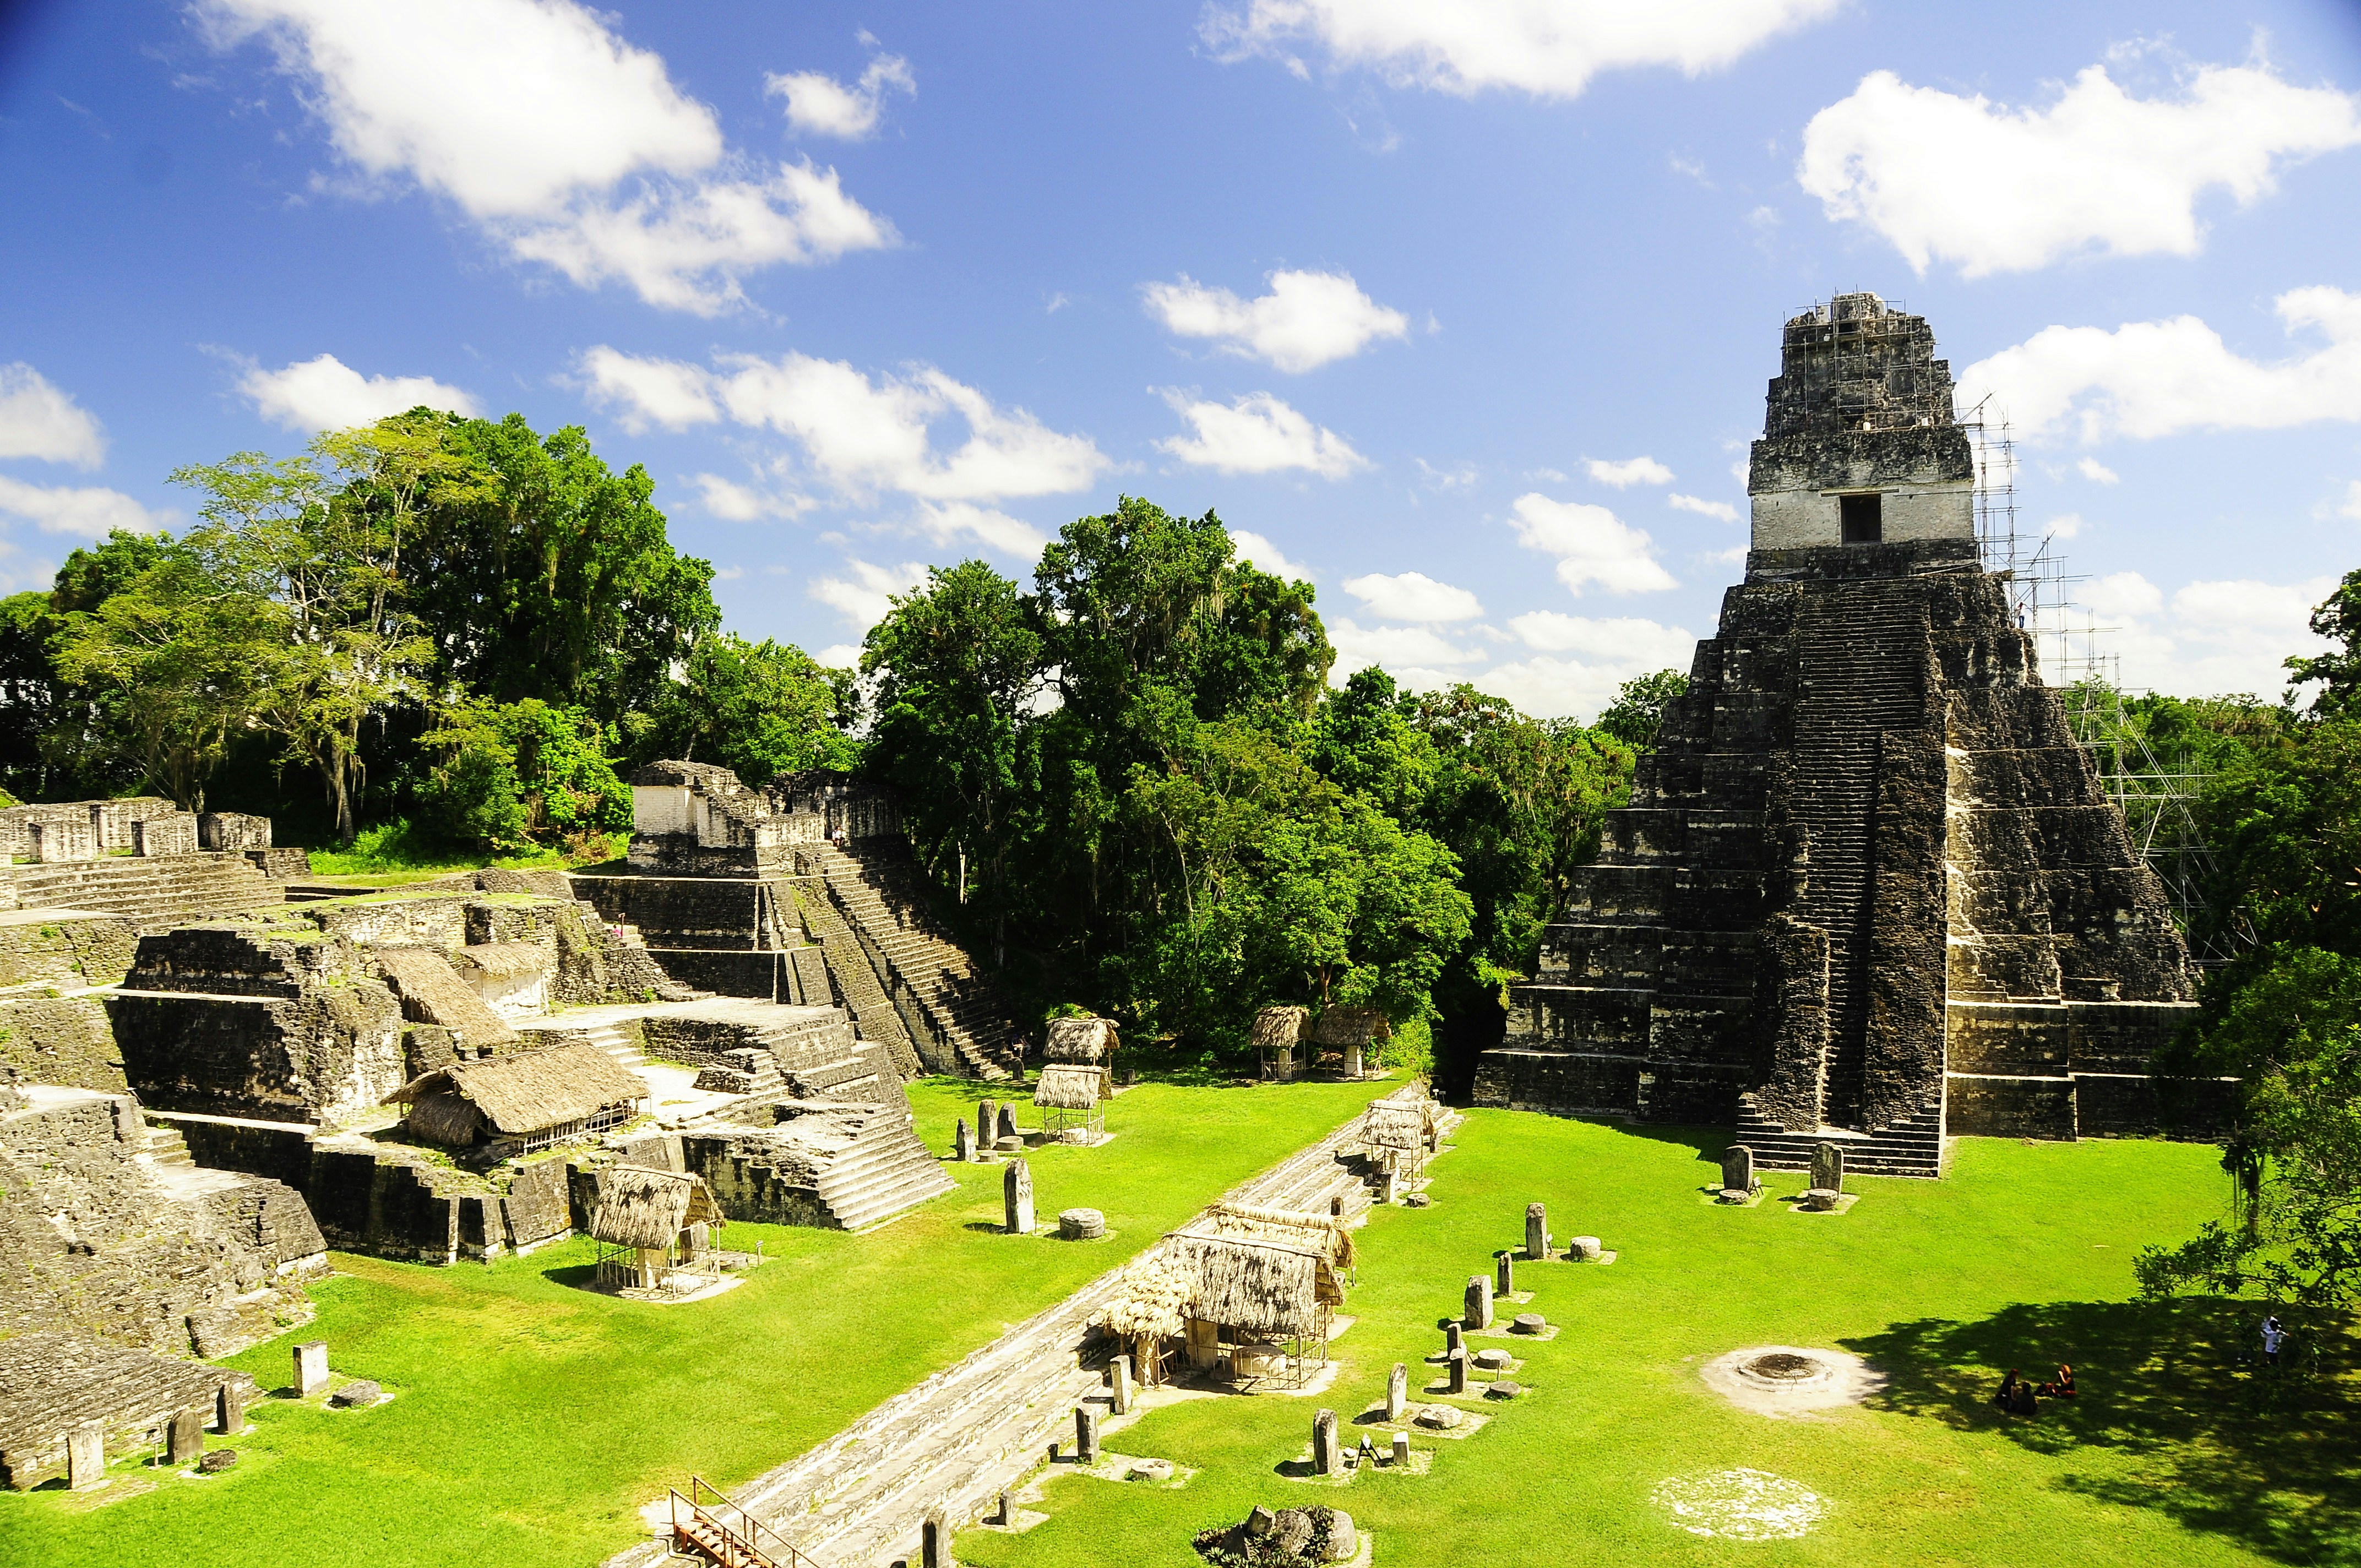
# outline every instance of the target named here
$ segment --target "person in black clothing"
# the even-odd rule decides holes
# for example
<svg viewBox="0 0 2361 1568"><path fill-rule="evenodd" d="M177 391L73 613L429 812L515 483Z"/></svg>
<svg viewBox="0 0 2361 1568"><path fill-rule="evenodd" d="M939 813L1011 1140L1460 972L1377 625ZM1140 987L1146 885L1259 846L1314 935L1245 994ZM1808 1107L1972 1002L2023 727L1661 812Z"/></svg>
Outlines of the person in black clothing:
<svg viewBox="0 0 2361 1568"><path fill-rule="evenodd" d="M2005 1412L2013 1410L2021 1384L2018 1370L2011 1367L2003 1383L1993 1398L1993 1404Z"/></svg>

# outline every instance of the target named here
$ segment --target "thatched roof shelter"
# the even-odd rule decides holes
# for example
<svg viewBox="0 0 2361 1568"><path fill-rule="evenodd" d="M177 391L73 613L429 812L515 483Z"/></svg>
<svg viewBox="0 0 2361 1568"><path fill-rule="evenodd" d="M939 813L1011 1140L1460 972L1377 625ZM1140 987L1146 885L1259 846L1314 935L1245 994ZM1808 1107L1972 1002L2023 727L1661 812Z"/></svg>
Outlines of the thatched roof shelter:
<svg viewBox="0 0 2361 1568"><path fill-rule="evenodd" d="M1252 1031L1252 1043L1258 1050L1281 1050L1290 1048L1301 1039L1309 1014L1308 1009L1300 1005L1276 1005L1263 1008L1257 1014Z"/></svg>
<svg viewBox="0 0 2361 1568"><path fill-rule="evenodd" d="M598 1242L653 1251L670 1246L682 1232L696 1223L719 1222L723 1215L702 1177L654 1168L620 1166L603 1170L598 1177L598 1201L591 1220L591 1234Z"/></svg>
<svg viewBox="0 0 2361 1568"><path fill-rule="evenodd" d="M412 1080L384 1102L409 1105L406 1124L419 1137L459 1146L499 1138L523 1138L597 1119L604 1113L634 1107L649 1093L643 1081L594 1046L574 1043L439 1068Z"/></svg>
<svg viewBox="0 0 2361 1568"><path fill-rule="evenodd" d="M1343 1287L1327 1257L1313 1248L1237 1235L1209 1235L1182 1233L1169 1238L1176 1264L1191 1281L1190 1312L1194 1317L1242 1334L1275 1339L1326 1337L1326 1308L1343 1304Z"/></svg>
<svg viewBox="0 0 2361 1568"><path fill-rule="evenodd" d="M1088 1112L1112 1097L1112 1073L1105 1067L1050 1062L1042 1067L1033 1103L1049 1109Z"/></svg>
<svg viewBox="0 0 2361 1568"><path fill-rule="evenodd" d="M453 951L452 961L463 973L470 970L499 979L522 979L550 971L555 966L553 955L539 944L527 942L495 942L465 947Z"/></svg>
<svg viewBox="0 0 2361 1568"><path fill-rule="evenodd" d="M1238 1203L1216 1202L1206 1211L1214 1234L1267 1240L1318 1250L1336 1269L1354 1267L1356 1258L1353 1239L1339 1216Z"/></svg>
<svg viewBox="0 0 2361 1568"><path fill-rule="evenodd" d="M1049 1021L1044 1048L1045 1063L1107 1066L1118 1043L1116 1027L1112 1020L1093 1016L1069 1016Z"/></svg>
<svg viewBox="0 0 2361 1568"><path fill-rule="evenodd" d="M1313 1044L1324 1047L1365 1047L1390 1037L1393 1028L1382 1010L1367 1005L1335 1005L1325 1008L1312 1026L1309 1037Z"/></svg>
<svg viewBox="0 0 2361 1568"><path fill-rule="evenodd" d="M1366 1110L1360 1131L1361 1141L1370 1148L1409 1152L1422 1152L1434 1122L1433 1102L1424 1100L1406 1101L1389 1097L1371 1102Z"/></svg>

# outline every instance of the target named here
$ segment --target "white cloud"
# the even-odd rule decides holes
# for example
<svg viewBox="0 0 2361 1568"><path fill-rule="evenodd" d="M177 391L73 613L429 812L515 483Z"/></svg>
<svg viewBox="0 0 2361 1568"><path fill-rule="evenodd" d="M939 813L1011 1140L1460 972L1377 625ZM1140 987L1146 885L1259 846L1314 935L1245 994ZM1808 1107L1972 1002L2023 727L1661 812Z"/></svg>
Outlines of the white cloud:
<svg viewBox="0 0 2361 1568"><path fill-rule="evenodd" d="M893 596L910 594L928 580L928 567L914 562L885 567L855 558L847 558L848 576L818 577L807 586L809 597L837 610L847 622L864 631L890 613Z"/></svg>
<svg viewBox="0 0 2361 1568"><path fill-rule="evenodd" d="M32 458L53 463L69 463L85 469L96 468L104 459L106 440L100 422L27 363L20 361L0 366L0 458Z"/></svg>
<svg viewBox="0 0 2361 1568"><path fill-rule="evenodd" d="M2310 613L2336 587L2334 578L2323 577L2288 586L2248 580L2192 581L2169 596L2137 572L2121 572L2085 584L2080 598L2111 629L2100 647L2117 655L2125 685L2193 696L2238 692L2273 697L2287 685L2282 662L2289 655L2317 653L2330 645L2309 630ZM2059 651L2057 639L2044 636L2037 646L2044 662L2054 662ZM2083 639L2072 637L2068 652L2081 653Z"/></svg>
<svg viewBox="0 0 2361 1568"><path fill-rule="evenodd" d="M715 581L734 581L741 579L744 576L744 568L740 565L732 565L719 568L712 574Z"/></svg>
<svg viewBox="0 0 2361 1568"><path fill-rule="evenodd" d="M2087 480L2104 485L2114 485L2120 481L2120 475L2093 457L2084 455L2077 464L2078 470Z"/></svg>
<svg viewBox="0 0 2361 1568"><path fill-rule="evenodd" d="M2361 521L2361 479L2349 482L2344 500L2337 510L2339 515Z"/></svg>
<svg viewBox="0 0 2361 1568"><path fill-rule="evenodd" d="M774 360L742 355L718 356L717 370L674 360L640 358L600 345L577 357L591 400L615 411L627 431L657 424L675 430L723 420L786 435L800 444L814 472L838 490L855 497L892 490L931 501L950 502L1071 492L1085 488L1111 465L1088 436L1052 432L1022 408L998 408L985 395L928 365L913 366L906 376L881 375L873 379L846 362L823 360L791 352ZM966 440L948 451L936 447L931 427L954 416L966 426Z"/></svg>
<svg viewBox="0 0 2361 1568"><path fill-rule="evenodd" d="M839 643L823 648L813 654L816 663L827 669L858 669L862 650L859 644Z"/></svg>
<svg viewBox="0 0 2361 1568"><path fill-rule="evenodd" d="M425 377L363 376L325 352L310 362L292 362L273 372L250 364L239 378L238 388L264 419L289 429L307 433L364 425L421 405L472 417L479 412L478 403L466 391Z"/></svg>
<svg viewBox="0 0 2361 1568"><path fill-rule="evenodd" d="M1734 523L1740 521L1740 514L1735 507L1726 502L1712 500L1674 492L1667 497L1668 505L1673 509L1714 518L1723 521Z"/></svg>
<svg viewBox="0 0 2361 1568"><path fill-rule="evenodd" d="M1037 557L1049 542L1047 535L1028 523L1003 512L965 501L922 504L917 515L914 529L939 545L947 545L961 536L972 537L991 548L1011 554Z"/></svg>
<svg viewBox="0 0 2361 1568"><path fill-rule="evenodd" d="M1329 679L1339 686L1354 671L1378 664L1406 682L1411 672L1462 666L1483 661L1482 650L1458 645L1430 628L1421 626L1362 627L1349 618L1339 617L1325 625L1337 656Z"/></svg>
<svg viewBox="0 0 2361 1568"><path fill-rule="evenodd" d="M2323 420L2361 421L2361 297L2327 285L2292 290L2277 297L2275 308L2286 331L2316 330L2328 345L2304 356L2265 364L2235 355L2214 330L2195 316L2124 324L2116 330L2054 325L1969 367L1960 377L1959 404L1964 409L1991 395L2025 438L2038 442L2077 438L2088 445L2113 435L2151 440L2193 429L2276 429Z"/></svg>
<svg viewBox="0 0 2361 1568"><path fill-rule="evenodd" d="M1499 664L1466 679L1482 692L1506 699L1532 717L1591 718L1611 701L1622 683L1664 665L1642 666L1625 663L1593 663L1537 653L1526 659Z"/></svg>
<svg viewBox="0 0 2361 1568"><path fill-rule="evenodd" d="M592 400L616 411L624 431L637 435L653 425L677 432L696 424L715 422L723 416L712 390L713 377L704 367L682 362L632 356L602 344L580 354L576 367L588 378Z"/></svg>
<svg viewBox="0 0 2361 1568"><path fill-rule="evenodd" d="M1614 663L1650 670L1670 666L1686 667L1694 650L1696 637L1685 629L1639 618L1582 618L1554 611L1535 611L1511 618L1507 625L1526 645L1543 652L1580 652Z"/></svg>
<svg viewBox="0 0 2361 1568"><path fill-rule="evenodd" d="M1617 488L1627 488L1636 484L1662 485L1670 483L1675 477L1674 471L1649 456L1642 455L1618 462L1592 459L1587 460L1586 468L1591 479Z"/></svg>
<svg viewBox="0 0 2361 1568"><path fill-rule="evenodd" d="M1361 291L1349 274L1281 270L1269 273L1270 293L1247 301L1229 291L1199 284L1183 274L1178 283L1152 283L1142 286L1148 311L1170 331L1180 336L1213 339L1222 352L1266 362L1287 373L1301 373L1356 354L1378 337L1408 340L1410 321L1402 312L1380 305Z"/></svg>
<svg viewBox="0 0 2361 1568"><path fill-rule="evenodd" d="M1890 71L1872 71L1847 99L1820 111L1806 129L1797 179L1834 220L1858 220L1883 235L1922 274L1933 258L1954 262L1967 277L2035 269L2079 253L2194 255L2205 235L2195 206L2203 192L2222 187L2246 205L2273 192L2277 169L2290 160L2361 143L2361 104L2331 88L2301 88L2283 80L2266 65L2201 68L2189 77L2179 98L2134 99L2097 64L2088 68L2047 109L2022 109L1905 83Z"/></svg>
<svg viewBox="0 0 2361 1568"><path fill-rule="evenodd" d="M2078 513L2060 513L2048 521L2041 529L2041 535L2061 541L2071 540L2079 535L2084 526L2083 521Z"/></svg>
<svg viewBox="0 0 2361 1568"><path fill-rule="evenodd" d="M179 515L170 510L151 511L127 495L105 488L41 487L0 475L0 513L31 522L44 532L97 538L116 528L138 533L168 527Z"/></svg>
<svg viewBox="0 0 2361 1568"><path fill-rule="evenodd" d="M1373 613L1387 620L1419 622L1436 622L1472 620L1485 613L1475 593L1433 579L1414 571L1394 576L1372 574L1346 579L1342 586Z"/></svg>
<svg viewBox="0 0 2361 1568"><path fill-rule="evenodd" d="M620 278L656 306L714 314L742 302L742 276L775 263L812 264L895 242L892 227L843 193L835 171L803 163L769 165L730 151L712 109L676 90L660 56L622 40L604 16L569 0L418 0L395 7L342 5L334 0L199 0L199 13L222 48L260 37L327 131L338 155L367 181L392 190L408 181L456 206L514 257L550 264L584 287Z"/></svg>
<svg viewBox="0 0 2361 1568"><path fill-rule="evenodd" d="M1293 51L1301 40L1323 45L1336 66L1372 68L1392 82L1464 95L1503 87L1542 96L1576 96L1598 71L1669 65L1692 77L1728 65L1773 36L1833 15L1843 0L1655 0L1642 5L1605 0L1460 0L1443 5L1422 0L1246 0L1239 5L1210 5L1202 28L1206 42L1225 60L1268 54L1305 74Z"/></svg>
<svg viewBox="0 0 2361 1568"><path fill-rule="evenodd" d="M1237 559L1251 565L1263 573L1288 581L1313 581L1313 575L1310 568L1290 559L1265 535L1249 531L1233 528L1228 530Z"/></svg>
<svg viewBox="0 0 2361 1568"><path fill-rule="evenodd" d="M750 522L768 518L791 519L809 510L815 503L808 498L792 493L763 490L709 473L698 473L690 479L699 493L700 503L708 515L727 521Z"/></svg>
<svg viewBox="0 0 2361 1568"><path fill-rule="evenodd" d="M2140 573L2125 571L2098 577L2084 585L2080 597L2096 613L2109 619L2151 616L2162 612L2164 602L2161 591Z"/></svg>
<svg viewBox="0 0 2361 1568"><path fill-rule="evenodd" d="M1678 586L1655 558L1649 535L1622 522L1609 509L1584 503L1561 502L1530 492L1514 502L1515 524L1520 542L1527 547L1557 557L1557 575L1565 587L1576 594L1594 582L1613 594L1653 591Z"/></svg>
<svg viewBox="0 0 2361 1568"><path fill-rule="evenodd" d="M915 94L916 82L905 58L882 54L873 59L857 82L848 86L820 72L772 73L765 76L765 93L785 98L786 117L791 127L799 132L858 139L873 134L882 115L884 95L890 88Z"/></svg>
<svg viewBox="0 0 2361 1568"><path fill-rule="evenodd" d="M1415 458L1415 462L1430 489L1441 492L1471 487L1480 477L1480 470L1472 463L1466 463L1450 469L1439 469L1422 458Z"/></svg>
<svg viewBox="0 0 2361 1568"><path fill-rule="evenodd" d="M1159 394L1192 426L1193 434L1156 442L1157 447L1190 465L1213 468L1225 475L1268 473L1304 468L1328 479L1340 479L1370 465L1343 437L1311 420L1269 392L1242 394L1229 405L1192 399L1176 389Z"/></svg>

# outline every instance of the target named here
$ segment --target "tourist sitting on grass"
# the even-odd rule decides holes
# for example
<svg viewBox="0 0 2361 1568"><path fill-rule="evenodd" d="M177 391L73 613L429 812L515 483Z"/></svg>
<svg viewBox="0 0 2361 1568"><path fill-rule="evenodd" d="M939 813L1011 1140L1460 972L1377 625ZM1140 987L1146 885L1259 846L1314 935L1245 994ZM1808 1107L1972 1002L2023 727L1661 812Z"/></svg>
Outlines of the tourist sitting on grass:
<svg viewBox="0 0 2361 1568"><path fill-rule="evenodd" d="M2018 1369L2011 1368L1993 1398L1993 1403L2004 1411L2013 1411L2021 1383Z"/></svg>
<svg viewBox="0 0 2361 1568"><path fill-rule="evenodd" d="M2078 1397L2071 1365L2062 1365L2058 1367L2055 1378L2039 1386L2036 1391L2040 1397L2070 1398Z"/></svg>
<svg viewBox="0 0 2361 1568"><path fill-rule="evenodd" d="M2038 1409L2035 1386L2028 1381L2020 1380L2016 1385L2014 1399L2009 1407L2010 1414L2030 1417L2037 1414Z"/></svg>

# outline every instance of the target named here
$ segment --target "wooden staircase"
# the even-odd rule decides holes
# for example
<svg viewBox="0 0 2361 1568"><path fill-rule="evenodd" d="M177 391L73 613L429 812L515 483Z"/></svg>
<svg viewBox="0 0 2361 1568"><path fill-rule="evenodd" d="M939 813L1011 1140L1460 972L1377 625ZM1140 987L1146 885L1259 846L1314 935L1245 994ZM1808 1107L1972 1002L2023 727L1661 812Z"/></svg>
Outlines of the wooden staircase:
<svg viewBox="0 0 2361 1568"><path fill-rule="evenodd" d="M733 1503L699 1476L691 1475L688 1494L668 1487L674 1554L697 1557L719 1568L816 1568L811 1561L759 1519Z"/></svg>

